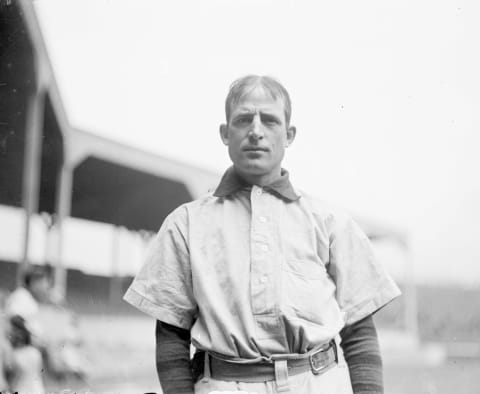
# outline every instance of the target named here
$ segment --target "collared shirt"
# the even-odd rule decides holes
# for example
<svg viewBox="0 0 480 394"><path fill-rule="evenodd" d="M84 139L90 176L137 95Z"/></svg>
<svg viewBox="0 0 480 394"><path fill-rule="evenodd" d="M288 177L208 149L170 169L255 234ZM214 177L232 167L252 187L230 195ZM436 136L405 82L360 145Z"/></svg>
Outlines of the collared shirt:
<svg viewBox="0 0 480 394"><path fill-rule="evenodd" d="M213 195L217 197L226 197L242 189L251 190L252 186L237 174L232 166L226 171ZM265 190L275 193L280 197L289 201L293 201L299 199L300 195L296 193L289 180L289 172L282 168L280 178L267 186L264 186Z"/></svg>
<svg viewBox="0 0 480 394"><path fill-rule="evenodd" d="M12 292L6 300L5 313L8 318L18 315L22 317L25 321L26 326L34 337L39 338L43 337L44 333L40 321L40 307L38 301L35 299L30 291L23 287L19 287Z"/></svg>
<svg viewBox="0 0 480 394"><path fill-rule="evenodd" d="M289 181L287 172L283 170L281 179L268 187L249 186L229 168L214 193L179 207L166 218L150 247L145 263L125 295L125 300L157 319L185 329L190 329L194 346L231 359L267 359L276 354L303 353L334 338L346 324L351 324L369 315L399 295L400 291L381 265L376 260L368 238L350 217L344 213L293 189Z"/></svg>

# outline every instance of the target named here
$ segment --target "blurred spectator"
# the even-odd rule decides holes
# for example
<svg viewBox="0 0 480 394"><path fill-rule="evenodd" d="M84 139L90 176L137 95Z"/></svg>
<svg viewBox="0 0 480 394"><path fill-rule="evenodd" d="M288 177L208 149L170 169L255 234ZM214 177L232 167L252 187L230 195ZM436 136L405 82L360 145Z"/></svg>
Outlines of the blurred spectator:
<svg viewBox="0 0 480 394"><path fill-rule="evenodd" d="M53 269L51 265L31 267L24 275L23 280L23 285L19 287L6 299L5 312L7 316L19 316L23 317L32 336L33 343L36 344L44 345L46 327L43 327L44 323L41 318L42 314L42 309L46 306L54 306L60 308L63 302L61 297L54 288L53 283Z"/></svg>
<svg viewBox="0 0 480 394"><path fill-rule="evenodd" d="M50 265L30 268L24 275L24 284L13 292L6 301L5 312L10 321L10 329L9 336L12 352L10 359L11 379L11 388L20 392L28 392L43 393L42 373L48 371L47 382L51 379L62 381L73 378L83 380L86 375L86 362L81 352L82 340L75 315L61 304L53 291L53 277ZM27 382L39 385L26 390L19 387L26 387Z"/></svg>
<svg viewBox="0 0 480 394"><path fill-rule="evenodd" d="M8 343L6 341L7 336L6 329L6 320L4 312L6 294L0 290L0 393L7 392L8 386L6 374L8 361L7 360L9 349Z"/></svg>
<svg viewBox="0 0 480 394"><path fill-rule="evenodd" d="M52 335L49 345L48 352L48 366L49 370L58 380L77 379L84 380L87 374L87 362L82 352L84 343L81 335L76 316L65 308L52 307L49 311L45 310L46 321L45 326Z"/></svg>
<svg viewBox="0 0 480 394"><path fill-rule="evenodd" d="M7 365L9 373L8 381L11 390L20 393L36 393L41 394L45 392L42 373L43 373L43 367L42 354L36 347L32 346L30 331L26 327L25 320L21 317L17 315L10 318L10 325L11 327L9 335L11 346L11 351L7 360Z"/></svg>
<svg viewBox="0 0 480 394"><path fill-rule="evenodd" d="M34 345L43 346L42 339L43 333L39 320L40 304L50 302L51 280L51 275L49 270L44 267L32 267L24 274L23 281L23 285L14 290L6 300L5 313L10 319L15 316L19 316L24 319L26 328L32 336L31 340Z"/></svg>
<svg viewBox="0 0 480 394"><path fill-rule="evenodd" d="M11 390L26 393L36 393L41 394L45 392L43 377L43 355L46 351L46 344L42 327L39 319L41 303L49 302L49 295L51 287L51 274L45 267L32 267L24 274L23 285L19 287L6 299L5 314L9 322L8 331L8 337L11 349L10 354L6 353L9 386Z"/></svg>

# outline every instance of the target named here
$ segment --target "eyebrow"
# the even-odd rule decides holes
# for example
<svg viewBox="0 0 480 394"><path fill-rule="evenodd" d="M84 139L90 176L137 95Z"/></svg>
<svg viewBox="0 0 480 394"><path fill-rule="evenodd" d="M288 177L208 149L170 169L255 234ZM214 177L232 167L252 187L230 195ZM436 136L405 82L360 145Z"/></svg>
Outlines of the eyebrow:
<svg viewBox="0 0 480 394"><path fill-rule="evenodd" d="M253 119L254 115L255 115L256 111L250 111L246 110L236 114L232 116L231 121L235 121L245 119ZM271 114L273 113L259 111L261 121L263 122L268 121L273 121L277 123L281 123L281 118L275 114Z"/></svg>
<svg viewBox="0 0 480 394"><path fill-rule="evenodd" d="M280 119L276 114L267 113L264 113L260 112L260 118L263 119L272 120L281 121L281 117Z"/></svg>
<svg viewBox="0 0 480 394"><path fill-rule="evenodd" d="M243 108L245 109L240 109L237 113L233 114L233 118L236 118L240 116L250 115L254 115L257 111L258 110L247 109L249 108ZM264 116L278 118L278 116L274 113L271 112L267 110L259 110L260 117Z"/></svg>

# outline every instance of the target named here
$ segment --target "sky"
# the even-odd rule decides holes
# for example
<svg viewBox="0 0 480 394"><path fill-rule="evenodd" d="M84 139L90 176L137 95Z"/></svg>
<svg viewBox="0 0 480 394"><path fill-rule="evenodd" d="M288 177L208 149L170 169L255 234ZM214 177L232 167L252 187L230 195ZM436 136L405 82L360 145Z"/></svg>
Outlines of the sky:
<svg viewBox="0 0 480 394"><path fill-rule="evenodd" d="M417 277L426 282L459 283L471 286L480 286L480 184L479 180L480 71L480 3L474 0L335 1L331 2L280 0L184 0L176 1L140 0L35 0L35 5L68 119L73 126L159 154L221 172L230 164L226 150L219 138L218 127L224 120L224 100L230 83L239 76L250 73L271 75L279 79L290 92L293 105L292 123L297 127L297 140L288 148L284 164L296 186L326 200L342 205L353 213L379 220L408 232Z"/></svg>

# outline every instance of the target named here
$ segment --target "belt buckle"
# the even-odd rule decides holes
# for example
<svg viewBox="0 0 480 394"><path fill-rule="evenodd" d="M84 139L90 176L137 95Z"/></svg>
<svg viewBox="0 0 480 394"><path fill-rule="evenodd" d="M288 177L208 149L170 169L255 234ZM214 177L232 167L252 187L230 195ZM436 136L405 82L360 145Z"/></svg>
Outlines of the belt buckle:
<svg viewBox="0 0 480 394"><path fill-rule="evenodd" d="M309 360L312 372L315 376L321 373L331 365L329 363L325 363L325 364L319 367L316 367L313 358L315 355L321 352L328 351L331 347L335 345L330 342L327 347L322 347L316 351L309 355ZM336 357L336 348L334 348L335 354L335 359Z"/></svg>

